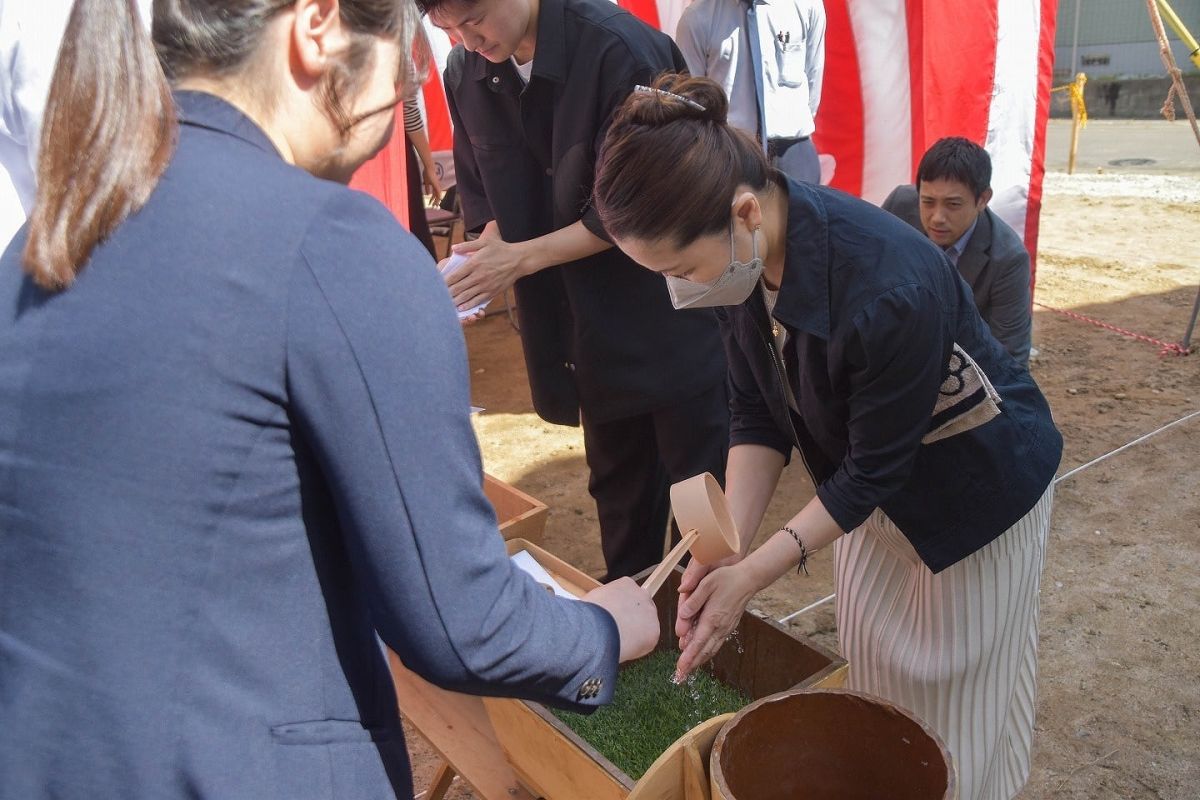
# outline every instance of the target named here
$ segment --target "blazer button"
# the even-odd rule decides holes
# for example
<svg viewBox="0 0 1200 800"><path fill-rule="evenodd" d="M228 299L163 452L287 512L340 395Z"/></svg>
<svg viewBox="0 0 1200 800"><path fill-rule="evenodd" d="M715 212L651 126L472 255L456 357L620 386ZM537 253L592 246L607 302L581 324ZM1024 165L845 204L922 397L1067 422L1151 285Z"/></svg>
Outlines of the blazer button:
<svg viewBox="0 0 1200 800"><path fill-rule="evenodd" d="M551 168L546 168L544 173L548 176L552 176L553 174L553 169Z"/></svg>
<svg viewBox="0 0 1200 800"><path fill-rule="evenodd" d="M593 699L598 696L603 684L603 679L599 678L590 678L581 685L577 695L577 700Z"/></svg>
<svg viewBox="0 0 1200 800"><path fill-rule="evenodd" d="M564 367L573 372L576 368L575 364L571 362L564 362Z"/></svg>
<svg viewBox="0 0 1200 800"><path fill-rule="evenodd" d="M494 84L499 84L501 79L497 76L493 76L490 81Z"/></svg>

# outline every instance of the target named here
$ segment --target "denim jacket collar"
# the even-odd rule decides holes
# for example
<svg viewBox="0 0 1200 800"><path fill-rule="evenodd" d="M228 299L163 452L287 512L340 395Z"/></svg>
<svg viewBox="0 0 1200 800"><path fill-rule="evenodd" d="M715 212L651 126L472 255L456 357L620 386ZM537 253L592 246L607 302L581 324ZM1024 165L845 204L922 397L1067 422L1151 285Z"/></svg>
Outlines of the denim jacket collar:
<svg viewBox="0 0 1200 800"><path fill-rule="evenodd" d="M787 239L784 272L773 316L793 330L806 332L825 340L830 338L830 309L829 275L831 270L828 220L825 207L818 195L805 185L787 178L788 202Z"/></svg>

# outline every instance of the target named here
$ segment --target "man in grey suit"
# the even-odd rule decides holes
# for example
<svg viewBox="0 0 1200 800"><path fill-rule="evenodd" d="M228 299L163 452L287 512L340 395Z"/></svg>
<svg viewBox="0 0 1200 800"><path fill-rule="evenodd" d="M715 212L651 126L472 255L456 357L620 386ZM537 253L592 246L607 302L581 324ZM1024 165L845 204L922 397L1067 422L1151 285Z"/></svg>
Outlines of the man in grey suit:
<svg viewBox="0 0 1200 800"><path fill-rule="evenodd" d="M1031 272L1029 255L1017 233L986 206L992 197L990 157L982 147L962 137L950 137L939 140L924 154L918 168L916 185L902 185L893 190L881 206L923 232L946 252L972 290L977 308L992 334L1020 364L1027 367L1031 348Z"/></svg>

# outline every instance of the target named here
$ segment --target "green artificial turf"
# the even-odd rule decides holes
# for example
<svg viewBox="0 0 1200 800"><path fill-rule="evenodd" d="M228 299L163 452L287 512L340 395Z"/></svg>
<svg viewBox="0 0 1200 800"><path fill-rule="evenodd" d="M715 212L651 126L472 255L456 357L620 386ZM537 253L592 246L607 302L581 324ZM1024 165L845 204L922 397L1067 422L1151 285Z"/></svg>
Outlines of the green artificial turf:
<svg viewBox="0 0 1200 800"><path fill-rule="evenodd" d="M699 669L684 684L676 685L671 680L679 653L660 651L623 667L619 674L614 701L589 715L553 710L554 715L631 778L637 781L663 752L683 734L703 721L718 715L739 710L750 702L749 698Z"/></svg>

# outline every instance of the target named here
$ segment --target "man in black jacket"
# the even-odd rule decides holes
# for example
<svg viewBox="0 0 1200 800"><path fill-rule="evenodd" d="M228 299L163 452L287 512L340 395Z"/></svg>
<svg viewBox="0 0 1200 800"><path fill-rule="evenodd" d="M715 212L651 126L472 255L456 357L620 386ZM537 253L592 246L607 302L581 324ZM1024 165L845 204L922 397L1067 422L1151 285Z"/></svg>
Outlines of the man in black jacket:
<svg viewBox="0 0 1200 800"><path fill-rule="evenodd" d="M673 41L606 0L420 0L431 21L459 42L450 56L444 79L455 129L455 169L466 228L480 233L479 240L455 247L470 259L447 279L457 307L467 310L515 285L521 333L535 409L543 419L558 424L583 425L590 491L597 502L608 579L633 574L660 560L669 507L668 484L707 470L722 479L728 443L728 417L723 350L711 310L674 311L663 278L644 271L611 245L590 203L596 152L612 112L637 85L649 85L661 72L687 69Z"/></svg>

